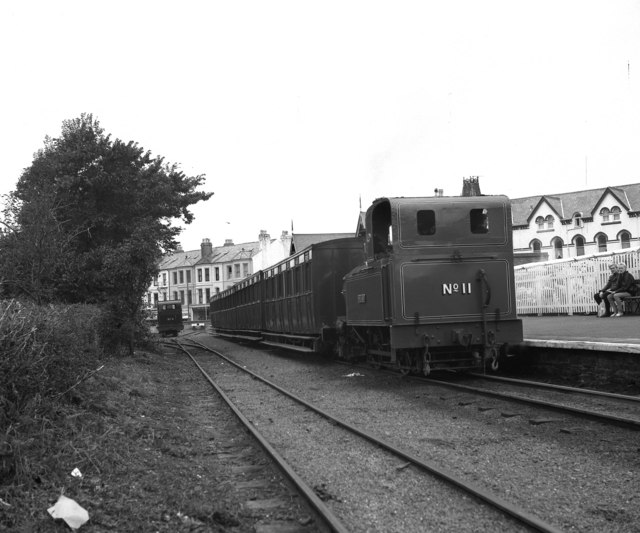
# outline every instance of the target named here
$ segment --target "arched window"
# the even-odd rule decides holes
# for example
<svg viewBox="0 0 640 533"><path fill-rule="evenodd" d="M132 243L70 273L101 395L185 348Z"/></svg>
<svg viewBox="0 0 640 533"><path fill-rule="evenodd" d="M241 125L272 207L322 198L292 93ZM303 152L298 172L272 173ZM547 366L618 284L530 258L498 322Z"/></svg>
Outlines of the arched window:
<svg viewBox="0 0 640 533"><path fill-rule="evenodd" d="M618 237L620 241L621 245L621 248L630 248L630 245L631 235L628 231L624 230L619 233Z"/></svg>
<svg viewBox="0 0 640 533"><path fill-rule="evenodd" d="M547 229L553 229L554 222L554 218L552 215L548 215L545 219L545 220L547 224Z"/></svg>
<svg viewBox="0 0 640 533"><path fill-rule="evenodd" d="M613 206L610 212L613 217L614 222L615 221L619 221L620 219L621 210L620 209L618 206Z"/></svg>
<svg viewBox="0 0 640 533"><path fill-rule="evenodd" d="M540 230L544 230L544 218L540 216L538 217L537 217L535 221L537 225L537 229Z"/></svg>
<svg viewBox="0 0 640 533"><path fill-rule="evenodd" d="M579 227L583 227L582 214L581 212L577 212L575 213L574 213L572 218L574 227L578 228Z"/></svg>
<svg viewBox="0 0 640 533"><path fill-rule="evenodd" d="M530 242L529 247L532 251L537 253L541 252L541 250L542 244L540 240L536 239L535 239Z"/></svg>
<svg viewBox="0 0 640 533"><path fill-rule="evenodd" d="M554 258L557 259L561 259L563 256L563 248L564 244L562 239L561 239L557 237L553 239L552 238L551 245L553 246L554 252Z"/></svg>
<svg viewBox="0 0 640 533"><path fill-rule="evenodd" d="M609 219L610 213L609 209L605 207L601 209L600 214L602 217L602 221L605 222L609 222Z"/></svg>
<svg viewBox="0 0 640 533"><path fill-rule="evenodd" d="M573 238L573 243L575 247L576 252L576 256L581 256L585 254L585 240L583 236L579 235L578 235Z"/></svg>
<svg viewBox="0 0 640 533"><path fill-rule="evenodd" d="M598 252L606 252L607 250L607 239L608 241L606 234L602 233L598 233L596 236L595 241L597 244L598 248Z"/></svg>

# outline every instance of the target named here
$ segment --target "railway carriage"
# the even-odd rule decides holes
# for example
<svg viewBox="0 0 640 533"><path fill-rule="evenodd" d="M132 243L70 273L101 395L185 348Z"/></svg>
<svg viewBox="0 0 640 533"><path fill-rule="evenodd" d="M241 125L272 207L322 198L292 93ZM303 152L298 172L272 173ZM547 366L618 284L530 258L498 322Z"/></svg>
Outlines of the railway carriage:
<svg viewBox="0 0 640 533"><path fill-rule="evenodd" d="M306 351L330 351L344 359L365 358L377 366L394 366L405 372L420 372L427 374L432 370L461 370L481 367L488 363L495 369L507 345L522 341L522 324L516 315L510 203L506 196L475 196L471 197L379 198L368 209L365 220L366 236L328 241L314 245L211 298L211 319L216 334L256 339L264 343Z"/></svg>
<svg viewBox="0 0 640 533"><path fill-rule="evenodd" d="M217 335L258 340L266 344L281 346L301 351L322 351L335 344L337 318L345 315L345 303L342 294L344 276L363 261L363 240L359 238L342 238L315 244L269 268L255 274L231 288L211 297L211 323Z"/></svg>

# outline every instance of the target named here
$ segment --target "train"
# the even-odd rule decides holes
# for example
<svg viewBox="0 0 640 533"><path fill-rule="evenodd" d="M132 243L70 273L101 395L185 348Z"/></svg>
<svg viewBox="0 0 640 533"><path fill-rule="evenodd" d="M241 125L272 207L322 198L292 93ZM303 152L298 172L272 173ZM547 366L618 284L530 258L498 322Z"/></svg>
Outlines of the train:
<svg viewBox="0 0 640 533"><path fill-rule="evenodd" d="M522 341L523 331L516 309L510 200L502 195L377 198L366 211L363 234L314 244L268 268L255 273L229 289L215 295L210 299L210 317L214 335L237 339L243 339L305 352L325 353L347 361L365 360L377 367L392 367L404 374L417 373L428 375L433 371L498 370L499 360L507 355L508 346Z"/></svg>
<svg viewBox="0 0 640 533"><path fill-rule="evenodd" d="M166 300L157 302L157 328L160 335L165 336L171 335L176 336L184 329L182 311L182 304L180 300Z"/></svg>

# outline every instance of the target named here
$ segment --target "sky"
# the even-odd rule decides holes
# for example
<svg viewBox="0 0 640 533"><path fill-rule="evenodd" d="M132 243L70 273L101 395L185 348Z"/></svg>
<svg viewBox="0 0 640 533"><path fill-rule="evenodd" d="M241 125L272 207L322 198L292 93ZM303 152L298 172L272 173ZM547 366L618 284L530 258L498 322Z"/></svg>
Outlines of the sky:
<svg viewBox="0 0 640 533"><path fill-rule="evenodd" d="M184 250L197 249L205 237L218 247L228 238L237 243L256 241L261 229L277 239L282 232L323 233L355 231L360 209L365 210L375 198L386 196L431 196L437 187L452 197L461 194L464 177L478 176L482 193L518 198L640 182L640 0L554 0L322 1L112 0L108 2L7 0L0 3L0 65L3 91L0 100L0 195L13 190L22 170L30 165L45 136L59 137L63 121L91 112L111 137L135 142L191 176L206 174L203 190L215 192L211 199L192 208L196 220L179 236Z"/></svg>

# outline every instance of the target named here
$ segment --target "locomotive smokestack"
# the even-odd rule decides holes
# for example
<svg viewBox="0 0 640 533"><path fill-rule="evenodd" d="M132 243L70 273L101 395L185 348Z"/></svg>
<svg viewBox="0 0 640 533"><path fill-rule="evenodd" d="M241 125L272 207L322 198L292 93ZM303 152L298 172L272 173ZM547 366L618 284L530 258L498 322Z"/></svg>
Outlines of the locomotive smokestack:
<svg viewBox="0 0 640 533"><path fill-rule="evenodd" d="M463 178L463 188L461 196L465 197L474 196L481 196L480 188L479 183L479 177L475 176L476 177Z"/></svg>

